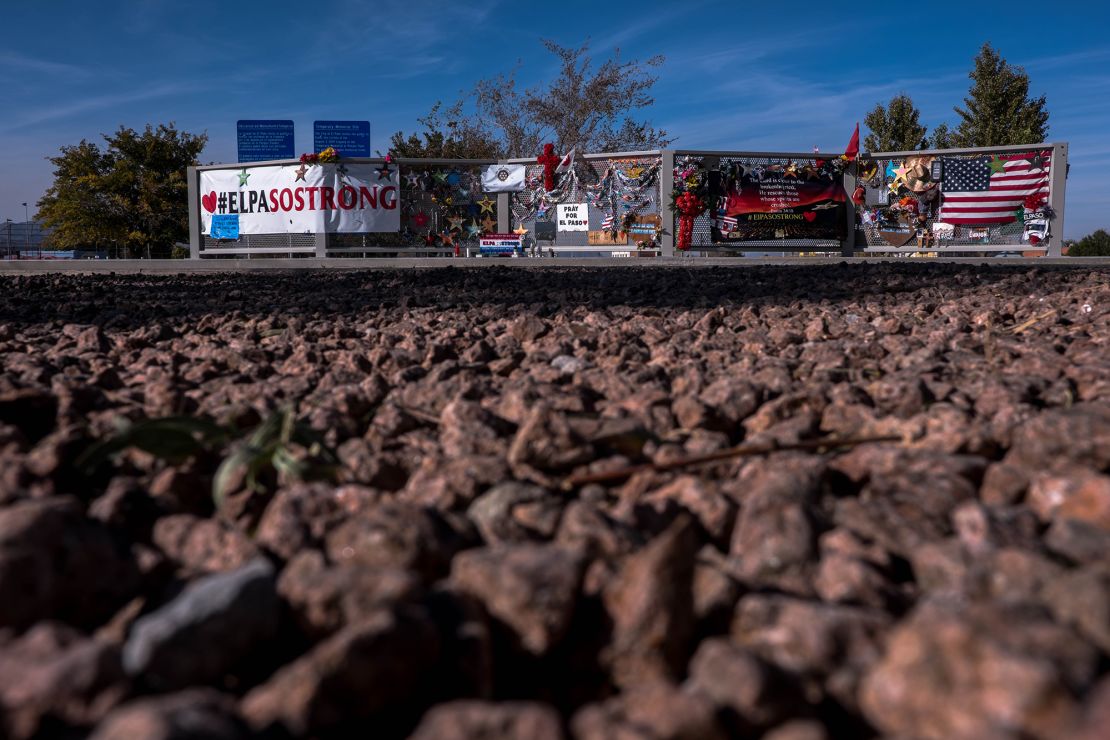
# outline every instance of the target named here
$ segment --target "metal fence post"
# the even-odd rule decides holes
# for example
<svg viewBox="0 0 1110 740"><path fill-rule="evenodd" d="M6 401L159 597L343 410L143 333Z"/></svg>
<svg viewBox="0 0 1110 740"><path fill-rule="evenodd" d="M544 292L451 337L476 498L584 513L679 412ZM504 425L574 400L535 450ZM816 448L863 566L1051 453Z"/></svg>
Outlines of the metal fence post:
<svg viewBox="0 0 1110 740"><path fill-rule="evenodd" d="M856 234L856 218L855 205L851 198L856 186L856 174L859 162L852 162L843 172L843 186L847 195L846 206L846 225L847 229L845 238L841 243L841 257L854 257Z"/></svg>
<svg viewBox="0 0 1110 740"><path fill-rule="evenodd" d="M497 225L498 233L504 234L509 232L510 226L510 193L505 192L497 194ZM500 165L508 162L502 159L496 163Z"/></svg>
<svg viewBox="0 0 1110 740"><path fill-rule="evenodd" d="M664 149L660 151L661 161L659 176L660 190L660 199L659 203L660 221L663 226L660 236L661 257L668 258L674 257L674 213L670 210L670 206L674 184L674 169L675 151L670 149Z"/></svg>
<svg viewBox="0 0 1110 740"><path fill-rule="evenodd" d="M188 166L187 171L187 194L189 229L189 245L190 259L199 259L201 243L199 208L199 173L196 166Z"/></svg>
<svg viewBox="0 0 1110 740"><path fill-rule="evenodd" d="M1055 143L1053 147L1051 165L1050 204L1055 214L1054 223L1050 233L1047 257L1061 257L1062 253L1065 210L1065 198L1068 163L1068 143Z"/></svg>

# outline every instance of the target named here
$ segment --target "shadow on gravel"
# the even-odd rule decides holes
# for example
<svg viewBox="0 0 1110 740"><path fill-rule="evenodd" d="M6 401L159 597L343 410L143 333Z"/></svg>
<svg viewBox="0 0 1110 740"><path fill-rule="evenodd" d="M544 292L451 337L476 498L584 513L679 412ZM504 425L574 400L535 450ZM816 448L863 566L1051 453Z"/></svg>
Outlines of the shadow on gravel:
<svg viewBox="0 0 1110 740"><path fill-rule="evenodd" d="M478 306L502 306L511 319L514 310L542 316L570 308L606 309L625 306L640 309L690 309L732 305L785 305L814 302L896 301L901 294L924 291L927 297L943 303L949 291L1016 279L1024 284L1055 268L1024 265L880 264L836 264L803 267L755 266L748 268L617 268L545 267L529 270L507 268L239 273L204 275L45 275L0 277L0 322L26 324L53 322L95 324L108 328L126 329L157 321L236 315L245 319L281 315L302 317L355 316L380 309L397 310L429 308L455 312ZM1086 270L1072 270L1079 280L1090 273ZM1110 268L1089 268L1109 277Z"/></svg>

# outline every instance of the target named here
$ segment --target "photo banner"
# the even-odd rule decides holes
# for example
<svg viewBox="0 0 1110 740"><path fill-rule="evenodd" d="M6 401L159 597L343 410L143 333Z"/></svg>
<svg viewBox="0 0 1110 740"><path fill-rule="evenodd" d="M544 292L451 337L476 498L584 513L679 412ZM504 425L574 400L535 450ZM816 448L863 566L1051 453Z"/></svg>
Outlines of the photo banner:
<svg viewBox="0 0 1110 740"><path fill-rule="evenodd" d="M211 235L213 215L238 215L239 234L304 233L355 233L396 232L400 230L399 177L397 166L386 168L368 164L341 164L264 166L202 171L200 179L200 211L203 235Z"/></svg>
<svg viewBox="0 0 1110 740"><path fill-rule="evenodd" d="M839 177L822 173L811 167L799 168L792 166L774 169L759 167L738 177L734 188L725 198L724 217L716 221L713 236L714 243L783 239L810 239L833 240L844 238L846 230L846 194Z"/></svg>

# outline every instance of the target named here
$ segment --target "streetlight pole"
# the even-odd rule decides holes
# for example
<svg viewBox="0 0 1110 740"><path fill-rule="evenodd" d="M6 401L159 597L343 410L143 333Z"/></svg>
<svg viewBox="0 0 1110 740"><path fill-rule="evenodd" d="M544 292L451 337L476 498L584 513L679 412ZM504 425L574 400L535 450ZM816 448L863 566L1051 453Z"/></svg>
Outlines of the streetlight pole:
<svg viewBox="0 0 1110 740"><path fill-rule="evenodd" d="M30 231L31 227L28 212L28 202L23 202L22 204L25 210L25 230L24 235L27 249L30 251L30 241L31 233Z"/></svg>
<svg viewBox="0 0 1110 740"><path fill-rule="evenodd" d="M9 218L4 220L7 228L7 238L6 245L5 258L10 260L11 242L11 231L12 219Z"/></svg>

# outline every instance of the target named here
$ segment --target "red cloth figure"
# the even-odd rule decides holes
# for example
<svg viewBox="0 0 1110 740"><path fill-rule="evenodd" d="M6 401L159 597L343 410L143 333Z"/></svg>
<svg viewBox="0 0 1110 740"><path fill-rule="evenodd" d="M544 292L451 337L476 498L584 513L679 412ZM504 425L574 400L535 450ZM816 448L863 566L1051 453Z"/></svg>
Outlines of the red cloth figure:
<svg viewBox="0 0 1110 740"><path fill-rule="evenodd" d="M536 161L544 166L544 183L545 191L549 192L554 189L554 168L560 163L562 158L554 154L553 149L553 144L548 143L544 145L543 154L537 157Z"/></svg>
<svg viewBox="0 0 1110 740"><path fill-rule="evenodd" d="M680 216L680 222L677 249L684 252L691 247L694 219L704 211L706 206L698 196L691 192L684 192L676 198L676 206Z"/></svg>

